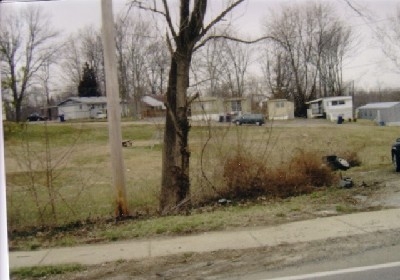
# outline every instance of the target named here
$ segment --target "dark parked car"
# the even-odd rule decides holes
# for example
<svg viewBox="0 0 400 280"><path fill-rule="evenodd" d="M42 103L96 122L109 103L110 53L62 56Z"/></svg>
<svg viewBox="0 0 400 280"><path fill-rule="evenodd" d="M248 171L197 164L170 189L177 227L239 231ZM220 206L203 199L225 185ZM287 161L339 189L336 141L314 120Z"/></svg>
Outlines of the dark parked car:
<svg viewBox="0 0 400 280"><path fill-rule="evenodd" d="M236 118L231 121L237 125L248 124L253 124L261 126L262 125L266 122L265 121L264 115L260 114L244 114Z"/></svg>
<svg viewBox="0 0 400 280"><path fill-rule="evenodd" d="M34 113L32 114L27 117L27 121L43 121L47 119L47 118L42 116L37 113Z"/></svg>
<svg viewBox="0 0 400 280"><path fill-rule="evenodd" d="M394 166L396 172L400 172L400 138L397 138L395 143L392 146L391 150L391 154L392 162Z"/></svg>

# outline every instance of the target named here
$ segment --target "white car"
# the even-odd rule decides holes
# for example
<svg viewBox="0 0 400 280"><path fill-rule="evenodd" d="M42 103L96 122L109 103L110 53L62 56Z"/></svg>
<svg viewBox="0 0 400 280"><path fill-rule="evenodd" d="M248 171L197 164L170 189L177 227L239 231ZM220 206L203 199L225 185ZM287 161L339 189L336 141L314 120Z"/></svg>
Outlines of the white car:
<svg viewBox="0 0 400 280"><path fill-rule="evenodd" d="M105 119L107 118L107 114L103 112L99 111L98 111L95 116L95 119Z"/></svg>

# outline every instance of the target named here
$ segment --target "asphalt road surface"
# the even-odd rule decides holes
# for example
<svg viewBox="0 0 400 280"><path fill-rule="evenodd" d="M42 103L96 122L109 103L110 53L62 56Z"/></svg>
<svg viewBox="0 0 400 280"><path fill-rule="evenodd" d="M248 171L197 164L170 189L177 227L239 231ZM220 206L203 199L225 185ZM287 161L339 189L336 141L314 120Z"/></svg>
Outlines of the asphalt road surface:
<svg viewBox="0 0 400 280"><path fill-rule="evenodd" d="M400 244L396 244L391 246L377 248L353 255L348 256L338 259L326 259L311 263L300 265L302 266L290 266L280 270L260 272L253 274L231 278L229 280L374 280L378 279L391 280L400 280Z"/></svg>
<svg viewBox="0 0 400 280"><path fill-rule="evenodd" d="M282 277L278 278L268 279L269 280L374 280L379 279L392 280L396 280L400 279L400 262L393 262L395 263L390 263L364 267L356 267L347 269L332 271L321 272L317 273L294 276Z"/></svg>

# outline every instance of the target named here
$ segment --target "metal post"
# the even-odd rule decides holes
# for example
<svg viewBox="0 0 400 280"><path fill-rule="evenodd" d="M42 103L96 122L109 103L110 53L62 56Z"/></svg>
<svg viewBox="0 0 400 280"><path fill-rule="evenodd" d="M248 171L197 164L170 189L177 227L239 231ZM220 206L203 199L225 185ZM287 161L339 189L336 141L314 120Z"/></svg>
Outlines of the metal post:
<svg viewBox="0 0 400 280"><path fill-rule="evenodd" d="M112 0L102 0L102 29L104 52L105 75L106 81L107 109L107 114L109 129L109 140L111 161L112 167L113 183L116 193L116 215L120 217L128 214L125 183L125 170L122 151L122 138L120 122L121 120L121 108L119 96L119 89L117 73L117 67L115 49L114 22L113 17Z"/></svg>
<svg viewBox="0 0 400 280"><path fill-rule="evenodd" d="M4 144L3 121L3 105L1 87L0 85L0 279L9 280L9 266L8 247L7 224L7 209L6 198L5 161ZM1 13L1 8L2 4L0 2L0 27L2 18ZM1 80L1 70L0 72L0 82Z"/></svg>

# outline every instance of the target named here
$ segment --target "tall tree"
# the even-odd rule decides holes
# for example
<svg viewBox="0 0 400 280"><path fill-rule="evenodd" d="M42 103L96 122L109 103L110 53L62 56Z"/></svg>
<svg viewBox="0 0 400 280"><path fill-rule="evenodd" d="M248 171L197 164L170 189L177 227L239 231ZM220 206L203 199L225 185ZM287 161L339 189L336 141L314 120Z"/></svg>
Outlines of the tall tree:
<svg viewBox="0 0 400 280"><path fill-rule="evenodd" d="M210 38L206 36L210 29L220 21L231 11L245 0L229 1L229 4L222 8L221 12L212 17L211 21L205 22L208 0L198 0L194 1L180 0L177 21L171 17L176 13L172 13L170 5L173 1L162 0L161 9L159 9L160 5L156 5L158 1L153 1L150 6L144 7L145 4L141 1L133 1L137 6L154 12L163 16L169 29L167 42L171 55L166 101L167 110L165 131L164 138L162 175L160 205L160 209L162 213L167 213L173 211L179 211L184 209L190 201L190 188L189 169L190 155L188 139L190 129L190 125L188 119L188 112L192 99L187 97L187 91L189 84L190 68L193 54L197 49L205 44ZM174 26L174 22L178 22L178 26Z"/></svg>
<svg viewBox="0 0 400 280"><path fill-rule="evenodd" d="M394 14L387 15L388 21L381 25L376 27L374 30L375 35L377 40L381 46L381 49L384 54L391 62L394 67L394 71L400 72L400 4L396 10Z"/></svg>
<svg viewBox="0 0 400 280"><path fill-rule="evenodd" d="M0 38L0 55L3 61L1 70L3 75L4 80L2 86L10 90L12 94L12 99L15 112L15 119L17 122L21 121L22 106L27 96L28 91L33 82L38 71L45 65L55 61L55 55L59 49L57 45L54 41L58 33L51 28L49 17L41 9L30 7L23 10L19 13L11 13L5 16L1 23Z"/></svg>
<svg viewBox="0 0 400 280"><path fill-rule="evenodd" d="M81 29L75 34L68 37L64 44L62 66L62 75L67 84L72 88L77 89L83 76L83 70L82 66L87 62L94 72L97 80L99 90L101 95L105 95L104 61L103 60L103 45L102 47L100 32L90 25Z"/></svg>
<svg viewBox="0 0 400 280"><path fill-rule="evenodd" d="M264 64L265 73L274 76L267 77L267 81L272 82L271 87L276 88L279 94L283 93L295 102L295 115L305 117L307 108L305 103L311 99L321 96L343 95L343 84L342 73L343 61L352 43L352 36L351 29L344 24L335 14L334 10L328 3L310 2L303 5L294 4L287 6L283 6L281 12L269 19L266 25L266 31L273 40L272 50L276 55L269 56L270 61ZM266 47L271 49L270 44Z"/></svg>
<svg viewBox="0 0 400 280"><path fill-rule="evenodd" d="M236 97L243 97L245 94L245 75L247 71L250 64L251 53L252 51L251 46L245 45L243 43L226 39L224 45L224 49L227 54L227 60L224 64L224 68L225 78L228 85L230 89L231 96Z"/></svg>
<svg viewBox="0 0 400 280"><path fill-rule="evenodd" d="M83 68L83 73L82 78L78 86L78 93L79 97L96 97L100 96L100 92L98 86L97 79L93 68L89 66L90 65L86 62Z"/></svg>
<svg viewBox="0 0 400 280"><path fill-rule="evenodd" d="M130 103L133 110L133 116L139 116L141 111L140 107L142 96L148 93L155 93L157 80L163 77L163 71L167 69L166 62L168 55L165 55L168 51L165 44L160 44L159 38L155 33L155 28L148 19L143 19L139 11L137 13L125 15L120 15L116 24L116 38L117 58L119 73L120 94L123 99Z"/></svg>

